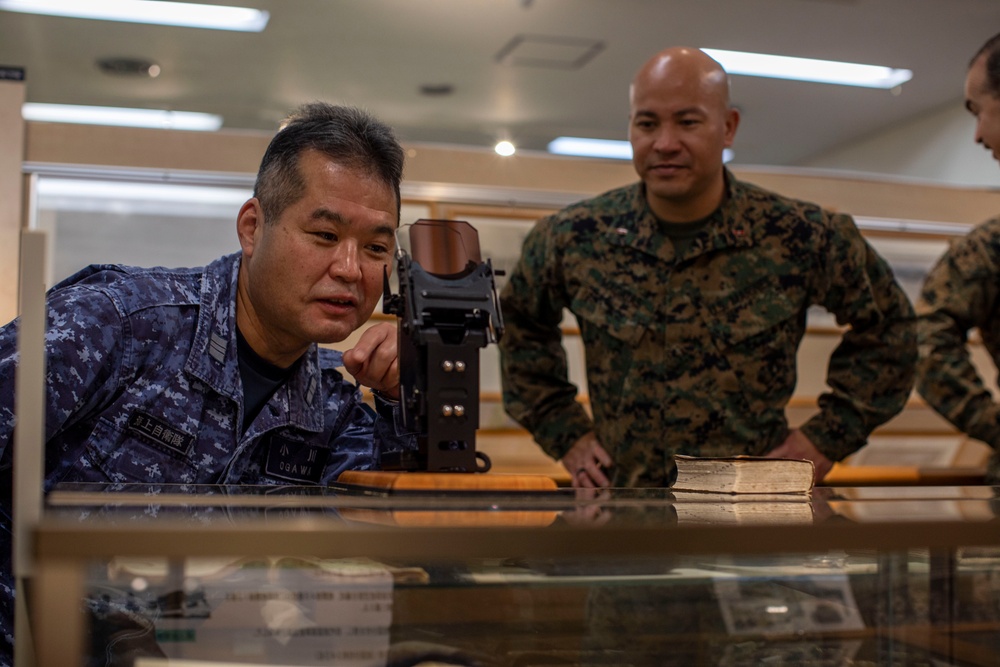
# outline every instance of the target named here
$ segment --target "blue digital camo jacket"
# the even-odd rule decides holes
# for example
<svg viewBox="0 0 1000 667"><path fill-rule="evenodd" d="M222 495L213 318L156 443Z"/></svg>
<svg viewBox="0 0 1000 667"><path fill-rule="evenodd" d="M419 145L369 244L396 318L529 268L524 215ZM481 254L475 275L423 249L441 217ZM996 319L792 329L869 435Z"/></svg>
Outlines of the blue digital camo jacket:
<svg viewBox="0 0 1000 667"><path fill-rule="evenodd" d="M235 325L235 296L240 254L230 255L201 268L179 269L91 266L62 282L48 293L46 443L46 491L61 482L225 484L327 484L345 470L377 468L380 452L416 446L415 438L396 435L394 408L379 401L379 415L363 404L358 388L345 380L337 369L342 364L341 353L312 346L298 363L295 373L277 390L242 436L243 394L238 364ZM13 410L18 321L0 329L0 631L0 666L9 658L13 610L10 572L11 444L15 421Z"/></svg>

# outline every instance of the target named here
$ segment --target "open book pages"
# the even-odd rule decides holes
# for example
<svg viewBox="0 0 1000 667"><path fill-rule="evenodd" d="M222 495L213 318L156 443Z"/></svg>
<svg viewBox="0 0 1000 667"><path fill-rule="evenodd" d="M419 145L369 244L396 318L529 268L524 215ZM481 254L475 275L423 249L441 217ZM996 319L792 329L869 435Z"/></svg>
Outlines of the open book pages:
<svg viewBox="0 0 1000 667"><path fill-rule="evenodd" d="M809 494L813 486L814 466L810 460L768 458L747 456L725 457L696 457L677 455L674 458L677 474L672 490L680 491L738 494Z"/></svg>

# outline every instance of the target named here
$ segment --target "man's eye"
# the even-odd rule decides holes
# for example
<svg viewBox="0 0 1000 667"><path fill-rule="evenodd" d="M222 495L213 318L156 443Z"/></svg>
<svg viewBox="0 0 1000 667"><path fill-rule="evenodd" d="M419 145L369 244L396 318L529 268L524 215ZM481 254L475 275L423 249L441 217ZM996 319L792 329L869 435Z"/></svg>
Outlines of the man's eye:
<svg viewBox="0 0 1000 667"><path fill-rule="evenodd" d="M313 235L324 241L332 242L337 240L336 234L329 232L317 232Z"/></svg>
<svg viewBox="0 0 1000 667"><path fill-rule="evenodd" d="M390 253L388 246L379 244L370 244L368 247L371 252L375 254L382 255Z"/></svg>

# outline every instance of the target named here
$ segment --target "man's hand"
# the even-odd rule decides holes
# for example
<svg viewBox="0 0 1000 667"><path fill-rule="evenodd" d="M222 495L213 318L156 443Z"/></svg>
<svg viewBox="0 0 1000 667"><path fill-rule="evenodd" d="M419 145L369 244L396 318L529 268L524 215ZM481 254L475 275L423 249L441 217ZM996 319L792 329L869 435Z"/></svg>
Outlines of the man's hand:
<svg viewBox="0 0 1000 667"><path fill-rule="evenodd" d="M832 467L834 463L822 454L808 438L800 430L796 429L791 431L783 443L764 456L770 458L790 458L811 460L814 464L814 482L819 484Z"/></svg>
<svg viewBox="0 0 1000 667"><path fill-rule="evenodd" d="M597 526L604 525L612 519L612 513L604 509L603 502L610 499L610 491L606 489L584 488L577 488L575 492L575 498L577 502L572 510L564 511L559 515L567 524L577 526Z"/></svg>
<svg viewBox="0 0 1000 667"><path fill-rule="evenodd" d="M356 345L343 353L344 367L358 382L391 398L398 400L400 395L397 341L397 329L395 324L383 323L371 327L363 332Z"/></svg>
<svg viewBox="0 0 1000 667"><path fill-rule="evenodd" d="M560 461L572 476L572 487L593 488L610 486L610 482L602 469L611 467L613 462L610 456L600 444L593 432L589 432L580 438L563 457Z"/></svg>

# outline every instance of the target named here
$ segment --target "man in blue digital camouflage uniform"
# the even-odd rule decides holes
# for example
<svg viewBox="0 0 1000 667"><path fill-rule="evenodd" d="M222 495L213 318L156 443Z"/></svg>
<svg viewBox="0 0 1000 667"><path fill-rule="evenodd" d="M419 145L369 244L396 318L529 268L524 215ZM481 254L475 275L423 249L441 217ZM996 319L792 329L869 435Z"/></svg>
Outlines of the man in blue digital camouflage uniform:
<svg viewBox="0 0 1000 667"><path fill-rule="evenodd" d="M979 330L983 345L996 365L1000 368L1000 221L1000 217L984 221L964 237L954 242L929 273L917 304L920 360L918 364L917 389L926 402L961 431L991 446L993 450L988 467L988 481L1000 484L1000 405L988 389L972 363L967 346L968 332L975 327ZM974 138L1000 162L1000 33L982 45L970 63L965 82L965 106L976 119Z"/></svg>
<svg viewBox="0 0 1000 667"><path fill-rule="evenodd" d="M342 341L367 321L381 295L384 267L391 268L399 211L403 153L390 128L356 109L313 103L300 109L275 136L263 157L252 198L238 211L237 231L242 251L195 270L104 266L89 267L54 287L48 294L46 444L46 490L61 482L309 485L331 483L343 470L377 468L381 451L416 446L413 438L397 435L393 399L399 396L395 325L383 324L367 329L353 348L342 354L316 345ZM0 531L4 559L0 584L0 665L11 661L13 634L13 583L10 573L11 452L17 321L0 329ZM336 370L341 366L376 393L377 413L364 406L359 390Z"/></svg>
<svg viewBox="0 0 1000 667"><path fill-rule="evenodd" d="M629 135L640 183L605 193L540 221L530 233L501 299L507 328L500 344L505 408L546 451L565 465L577 487L669 484L673 455L767 455L811 459L819 479L840 459L864 445L870 432L902 409L912 387L916 349L913 310L884 260L864 241L851 218L738 181L723 165L722 152L734 139L740 115L729 103L727 75L719 64L697 49L673 48L658 54L639 70L631 86ZM796 352L805 331L807 308L822 305L848 328L828 365L828 392L819 397L819 413L796 430L789 430L784 410L796 385ZM592 418L576 400L577 388L569 382L560 326L564 307L576 314L584 346Z"/></svg>

